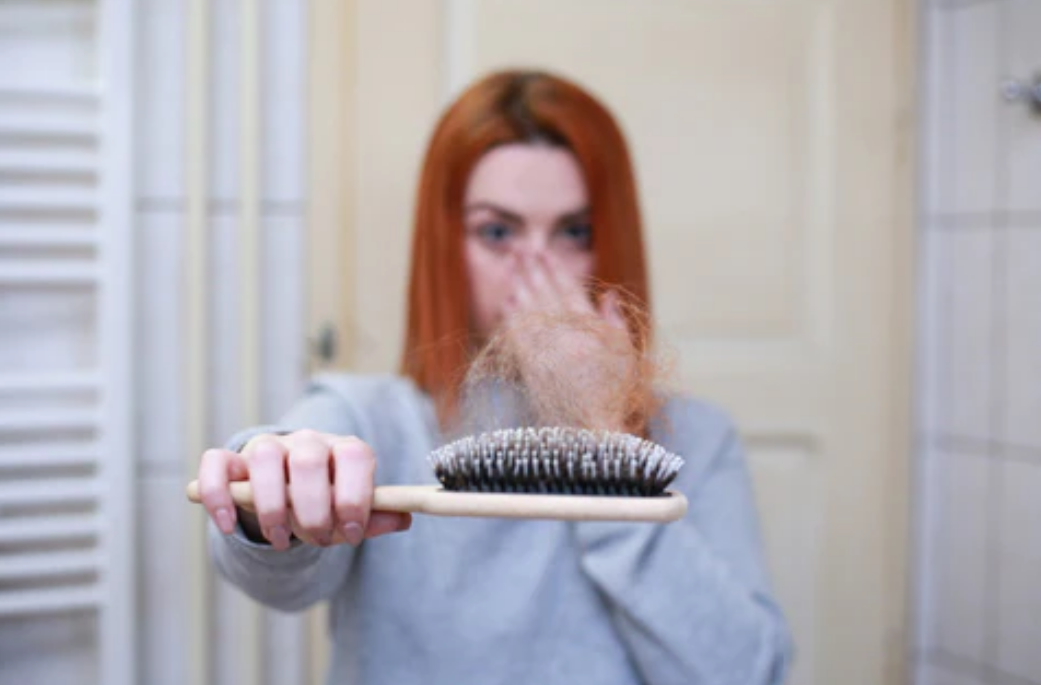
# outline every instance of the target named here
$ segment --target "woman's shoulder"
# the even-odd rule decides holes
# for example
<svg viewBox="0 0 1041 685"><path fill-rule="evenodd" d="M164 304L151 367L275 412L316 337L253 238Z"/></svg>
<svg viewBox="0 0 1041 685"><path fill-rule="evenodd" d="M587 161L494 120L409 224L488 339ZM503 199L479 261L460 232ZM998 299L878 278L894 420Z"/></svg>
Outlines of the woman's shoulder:
<svg viewBox="0 0 1041 685"><path fill-rule="evenodd" d="M734 416L727 408L710 400L683 392L671 394L665 398L662 408L651 424L651 436L657 442L680 453L703 455L718 455L728 447L732 441L739 439L739 428Z"/></svg>
<svg viewBox="0 0 1041 685"><path fill-rule="evenodd" d="M429 396L408 377L387 373L370 373L326 372L312 376L308 384L308 392L312 395L323 395L342 405L355 415L358 421L382 423L389 422L399 424L417 421L427 422L432 406Z"/></svg>
<svg viewBox="0 0 1041 685"><path fill-rule="evenodd" d="M324 372L312 377L309 382L309 391L327 393L338 397L352 404L367 404L374 401L397 401L403 399L420 399L424 395L410 378L392 373Z"/></svg>
<svg viewBox="0 0 1041 685"><path fill-rule="evenodd" d="M684 392L674 392L664 397L661 414L666 421L686 430L717 435L730 433L737 430L737 422L730 410L714 401Z"/></svg>
<svg viewBox="0 0 1041 685"><path fill-rule="evenodd" d="M344 411L352 415L359 431L373 438L401 432L403 426L432 431L437 427L431 399L410 378L392 373L325 372L312 377L309 383L309 393L320 394L331 398L343 406Z"/></svg>

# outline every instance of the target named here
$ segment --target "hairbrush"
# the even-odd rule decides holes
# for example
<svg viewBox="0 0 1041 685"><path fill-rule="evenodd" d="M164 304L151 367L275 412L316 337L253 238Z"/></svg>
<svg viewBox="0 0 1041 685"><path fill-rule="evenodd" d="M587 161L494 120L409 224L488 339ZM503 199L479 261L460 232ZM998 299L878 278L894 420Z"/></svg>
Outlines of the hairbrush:
<svg viewBox="0 0 1041 685"><path fill-rule="evenodd" d="M385 485L374 488L373 510L446 516L578 520L670 522L680 519L686 513L687 501L682 493L667 489L683 465L683 459L653 442L625 433L562 427L501 429L461 438L436 449L427 458L440 485ZM229 486L236 505L252 508L252 494L249 482L234 482ZM197 480L187 486L190 501L201 502Z"/></svg>

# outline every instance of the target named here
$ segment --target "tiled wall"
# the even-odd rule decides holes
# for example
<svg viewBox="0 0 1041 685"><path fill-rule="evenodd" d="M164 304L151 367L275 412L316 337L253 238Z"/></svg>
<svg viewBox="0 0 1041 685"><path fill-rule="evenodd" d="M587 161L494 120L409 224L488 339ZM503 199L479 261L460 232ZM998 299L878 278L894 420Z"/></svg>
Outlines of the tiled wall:
<svg viewBox="0 0 1041 685"><path fill-rule="evenodd" d="M919 685L1031 685L1041 683L1041 118L1026 105L1004 102L998 88L1005 79L1041 77L1041 0L922 0L922 20L925 61L922 84L923 124L922 282L919 498L918 632L914 668Z"/></svg>
<svg viewBox="0 0 1041 685"><path fill-rule="evenodd" d="M186 4L177 0L142 0L138 3L136 123L138 292L137 339L140 350L136 372L139 503L140 683L151 685L182 685L188 680L190 623L185 500L184 375L182 322L186 195L185 188ZM261 109L261 188L263 333L262 410L267 421L281 414L301 391L305 361L302 272L304 240L304 140L306 4L265 0L262 6ZM211 6L208 175L210 183L210 361L211 443L220 443L241 426L239 406L236 231L238 187L238 3L214 2ZM221 582L214 595L217 641L221 644L214 681L218 685L238 683L236 606L249 600ZM269 685L299 682L299 618L269 614L263 630L271 644L279 644L278 656L265 665Z"/></svg>

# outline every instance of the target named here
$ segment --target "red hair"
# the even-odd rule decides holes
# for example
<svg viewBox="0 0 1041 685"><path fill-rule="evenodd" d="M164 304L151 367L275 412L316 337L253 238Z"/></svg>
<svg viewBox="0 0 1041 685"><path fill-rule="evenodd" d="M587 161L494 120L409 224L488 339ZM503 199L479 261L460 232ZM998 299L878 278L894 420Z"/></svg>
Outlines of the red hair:
<svg viewBox="0 0 1041 685"><path fill-rule="evenodd" d="M420 177L414 227L407 327L402 372L434 398L442 423L453 417L458 408L460 384L472 354L469 316L470 288L464 256L463 200L469 176L479 159L493 147L517 142L541 142L563 147L574 153L583 173L591 203L595 263L594 280L603 286L620 289L649 318L650 306L641 221L631 160L623 134L612 115L594 96L570 81L549 73L529 71L502 71L487 76L471 85L442 115L430 141ZM641 350L647 343L648 327L631 322L631 329Z"/></svg>

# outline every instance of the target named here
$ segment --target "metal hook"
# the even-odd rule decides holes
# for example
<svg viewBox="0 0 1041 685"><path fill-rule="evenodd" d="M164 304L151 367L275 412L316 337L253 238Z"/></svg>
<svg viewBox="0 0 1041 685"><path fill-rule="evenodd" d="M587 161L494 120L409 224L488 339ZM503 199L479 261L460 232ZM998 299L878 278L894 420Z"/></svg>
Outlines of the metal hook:
<svg viewBox="0 0 1041 685"><path fill-rule="evenodd" d="M1025 102L1030 105L1036 114L1041 115L1041 75L1035 77L1033 84L1016 79L1007 79L1001 85L1001 93L1003 98L1008 102L1014 103L1021 102Z"/></svg>

